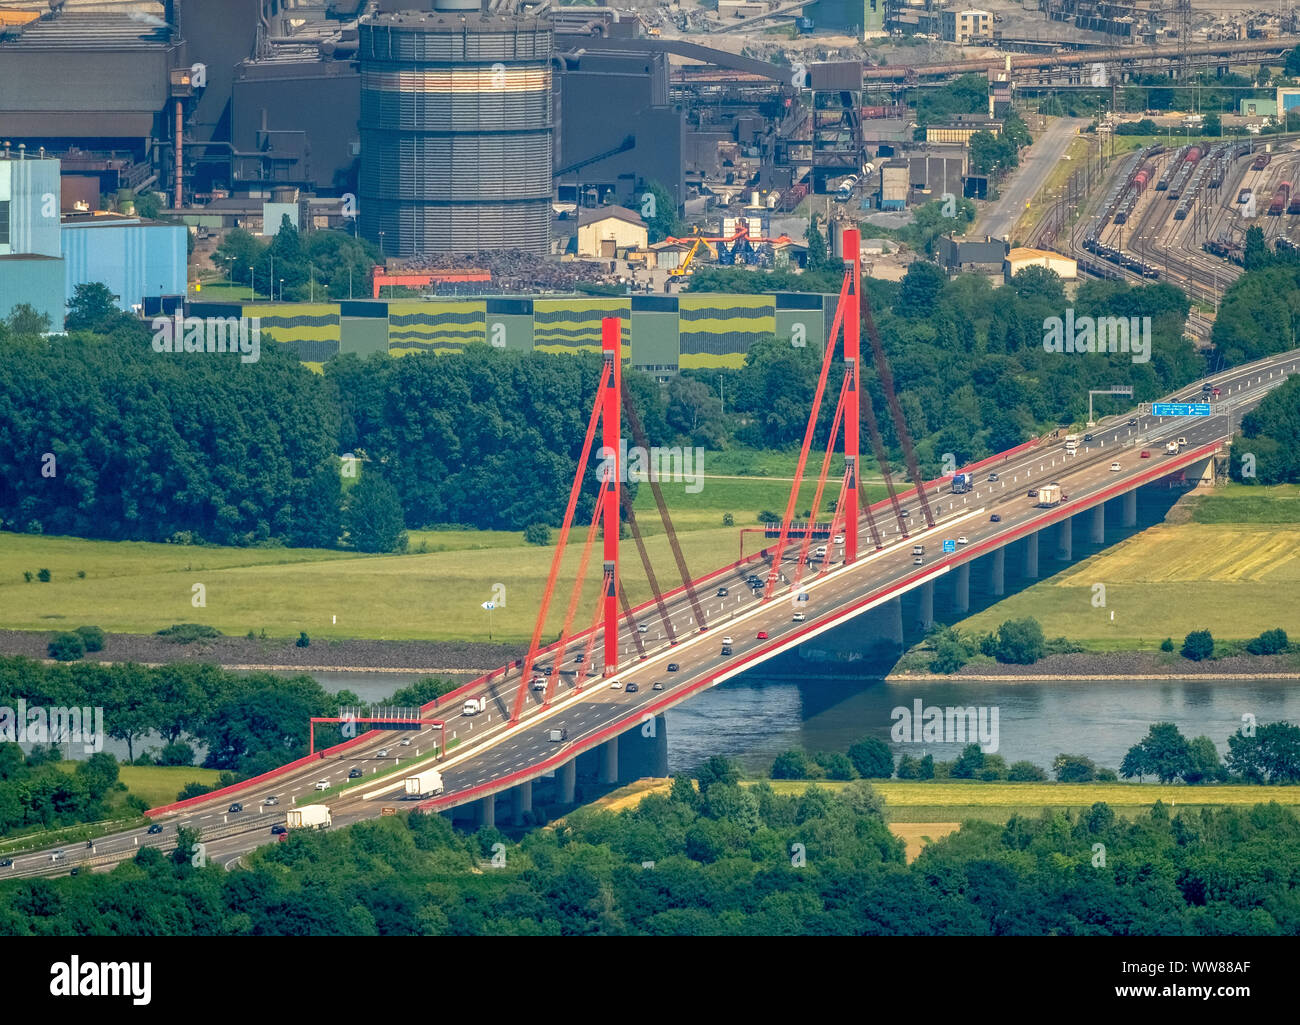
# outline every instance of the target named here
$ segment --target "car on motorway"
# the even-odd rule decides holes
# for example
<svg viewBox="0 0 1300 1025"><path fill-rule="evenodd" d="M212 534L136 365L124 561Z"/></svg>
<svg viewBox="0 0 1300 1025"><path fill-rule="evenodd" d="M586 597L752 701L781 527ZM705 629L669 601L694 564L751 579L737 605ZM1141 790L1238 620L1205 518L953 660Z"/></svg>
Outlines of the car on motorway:
<svg viewBox="0 0 1300 1025"><path fill-rule="evenodd" d="M273 806L279 804L279 800L278 796L268 796L263 803L268 806Z"/></svg>
<svg viewBox="0 0 1300 1025"><path fill-rule="evenodd" d="M616 679L609 682L609 689L614 690L622 690L623 688L622 682Z"/></svg>
<svg viewBox="0 0 1300 1025"><path fill-rule="evenodd" d="M230 805L228 809L228 813L238 813L243 811L243 807L242 803L236 802Z"/></svg>
<svg viewBox="0 0 1300 1025"><path fill-rule="evenodd" d="M666 668L668 672L677 672L680 668L679 663L673 662L668 664Z"/></svg>
<svg viewBox="0 0 1300 1025"><path fill-rule="evenodd" d="M160 834L163 832L164 828L160 823L152 823L147 830L147 834L152 835Z"/></svg>
<svg viewBox="0 0 1300 1025"><path fill-rule="evenodd" d="M629 682L625 688L625 693L635 693L639 692L639 685L635 682Z"/></svg>
<svg viewBox="0 0 1300 1025"><path fill-rule="evenodd" d="M548 664L544 666L538 667L539 672L544 676L549 677L553 675L554 667Z"/></svg>
<svg viewBox="0 0 1300 1025"><path fill-rule="evenodd" d="M729 591L727 587L719 587L716 592L716 597L726 597L729 595Z"/></svg>
<svg viewBox="0 0 1300 1025"><path fill-rule="evenodd" d="M652 686L652 690L658 691L662 691L666 688L662 681L656 681Z"/></svg>
<svg viewBox="0 0 1300 1025"><path fill-rule="evenodd" d="M648 632L649 628L648 624L642 623L637 625L637 629L639 633L644 634Z"/></svg>
<svg viewBox="0 0 1300 1025"><path fill-rule="evenodd" d="M573 661L576 663L583 663L585 660L585 653L579 653L575 654Z"/></svg>
<svg viewBox="0 0 1300 1025"><path fill-rule="evenodd" d="M330 785L328 780L323 779L317 781L314 785L314 789L317 791L323 791L329 789Z"/></svg>
<svg viewBox="0 0 1300 1025"><path fill-rule="evenodd" d="M376 752L376 758L385 758L389 756L389 751L386 747Z"/></svg>
<svg viewBox="0 0 1300 1025"><path fill-rule="evenodd" d="M411 746L412 742L411 738L407 737L409 738L404 739L400 742L400 746L405 746L403 747Z"/></svg>
<svg viewBox="0 0 1300 1025"><path fill-rule="evenodd" d="M845 536L842 534L836 534L833 538L833 543L837 545L841 545L845 543Z"/></svg>
<svg viewBox="0 0 1300 1025"><path fill-rule="evenodd" d="M769 638L769 635L767 631L758 631L755 639L761 640L765 640Z"/></svg>
<svg viewBox="0 0 1300 1025"><path fill-rule="evenodd" d="M721 649L721 656L731 656L733 652L732 646L728 645L723 645Z"/></svg>
<svg viewBox="0 0 1300 1025"><path fill-rule="evenodd" d="M792 620L794 622L802 622L806 621L806 612L798 611L793 613Z"/></svg>
<svg viewBox="0 0 1300 1025"><path fill-rule="evenodd" d="M995 513L990 516L990 522L1001 522L1001 516Z"/></svg>
<svg viewBox="0 0 1300 1025"><path fill-rule="evenodd" d="M1027 498L1038 498L1039 494L1038 489L1030 489L1027 493Z"/></svg>
<svg viewBox="0 0 1300 1025"><path fill-rule="evenodd" d="M721 640L721 644L725 646L730 645L734 643L733 639L731 635L724 635Z"/></svg>
<svg viewBox="0 0 1300 1025"><path fill-rule="evenodd" d="M1149 450L1143 449L1140 453L1140 458L1145 459L1150 458L1151 454Z"/></svg>
<svg viewBox="0 0 1300 1025"><path fill-rule="evenodd" d="M1180 449L1187 446L1188 444L1187 438L1181 436L1176 439L1176 441Z"/></svg>
<svg viewBox="0 0 1300 1025"><path fill-rule="evenodd" d="M70 876L75 876L79 875L80 870L80 866L74 866L70 871Z"/></svg>
<svg viewBox="0 0 1300 1025"><path fill-rule="evenodd" d="M6 858L0 861L0 868L12 867L14 863L12 858Z"/></svg>
<svg viewBox="0 0 1300 1025"><path fill-rule="evenodd" d="M281 824L275 824L270 829L271 835L281 835L287 833L287 827Z"/></svg>
<svg viewBox="0 0 1300 1025"><path fill-rule="evenodd" d="M1127 426L1138 426L1138 418L1129 418L1127 421Z"/></svg>
<svg viewBox="0 0 1300 1025"><path fill-rule="evenodd" d="M1084 443L1094 441L1094 435L1090 433L1086 433L1083 438Z"/></svg>
<svg viewBox="0 0 1300 1025"><path fill-rule="evenodd" d="M910 511L906 508L902 508L899 515L904 518L910 518Z"/></svg>
<svg viewBox="0 0 1300 1025"><path fill-rule="evenodd" d="M989 474L988 482L999 482L999 475L995 472Z"/></svg>
<svg viewBox="0 0 1300 1025"><path fill-rule="evenodd" d="M548 685L544 676L534 676L531 682L531 689L534 691L544 691Z"/></svg>
<svg viewBox="0 0 1300 1025"><path fill-rule="evenodd" d="M351 779L361 778L363 774L359 768L353 767L348 771L348 778Z"/></svg>
<svg viewBox="0 0 1300 1025"><path fill-rule="evenodd" d="M956 545L964 545L968 544L968 538L964 535L959 535L956 540Z"/></svg>
<svg viewBox="0 0 1300 1025"><path fill-rule="evenodd" d="M51 863L65 859L65 852L61 849L57 849L51 853L50 858Z"/></svg>
<svg viewBox="0 0 1300 1025"><path fill-rule="evenodd" d="M1121 471L1121 466L1119 462L1113 461L1110 465L1110 472L1117 472Z"/></svg>

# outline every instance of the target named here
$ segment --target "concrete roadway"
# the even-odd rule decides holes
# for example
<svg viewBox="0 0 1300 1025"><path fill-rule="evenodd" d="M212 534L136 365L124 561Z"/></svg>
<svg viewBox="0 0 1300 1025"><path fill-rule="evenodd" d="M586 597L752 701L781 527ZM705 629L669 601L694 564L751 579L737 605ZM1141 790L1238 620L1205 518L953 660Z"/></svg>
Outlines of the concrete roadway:
<svg viewBox="0 0 1300 1025"><path fill-rule="evenodd" d="M685 595L666 601L680 642L668 646L653 605L636 617L648 626L646 661L637 660L629 629L620 622L622 648L633 653L620 665L619 682L637 681L638 693L612 689L600 677L582 677L585 687L578 693L569 674L548 709L532 691L521 724L509 729L506 719L519 679L519 669L485 687L489 711L472 716L458 715L461 698L445 711L448 733L461 742L440 766L446 791L438 803L463 803L493 789L491 783L579 749L583 741L620 722L632 729L650 709L661 710L772 655L839 625L844 607L869 601L873 607L926 578L936 578L998 545L998 540L1049 514L1025 496L1028 488L1059 480L1075 507L1111 486L1171 460L1163 454L1164 441L1184 435L1192 449L1226 437L1243 414L1300 367L1300 349L1210 378L1222 388L1219 412L1208 418L1115 417L1093 430L1094 440L1069 457L1062 443L1040 446L983 469L972 494L952 495L947 481L927 489L937 527L927 531L915 496L903 503L911 512L912 534L904 538L887 505L875 512L885 548L875 553L863 528L858 562L848 569L839 564L843 548L833 545L830 573L803 572L808 622L793 622L794 597L784 588L766 604L753 596L744 582L751 569L730 570L697 589L711 626L707 634L700 633ZM56 875L100 856L132 857L139 845L171 846L178 826L202 829L209 856L233 865L241 854L272 840L270 826L283 823L286 807L311 803L316 781L341 784L355 765L368 775L407 762L413 772L425 767L435 731L426 729L404 746L405 734L389 732L366 738L350 752L311 764L238 797L246 810L230 814L228 796L164 818L164 833L149 835L141 828L102 838L93 849L64 845L64 859L51 861L51 848L14 856L14 865L0 871L20 875ZM328 800L337 826L375 816L402 796L400 780L391 787L359 787ZM941 557L941 541L963 535L969 540L952 555ZM1168 402L1200 399L1200 382L1168 398ZM585 639L568 647L562 667L575 668L572 656L586 649ZM926 544L925 566L914 566L911 545ZM551 728L567 728L567 744L548 742ZM790 545L783 569L792 574L798 545ZM733 656L720 655L722 636L733 636ZM756 562L751 571L765 578L766 563ZM1040 563L1053 561L1051 548L1040 552ZM278 807L260 803L274 794ZM680 671L667 672L668 662L679 663ZM592 657L600 658L600 632ZM486 785L486 790L465 797L467 791ZM715 592L727 586L725 599Z"/></svg>
<svg viewBox="0 0 1300 1025"><path fill-rule="evenodd" d="M1057 164L1063 159L1066 149L1081 129L1089 123L1086 119L1061 117L1053 120L1047 129L1024 154L1023 163L1003 185L1001 198L979 219L977 228L972 231L972 235L987 235L1008 240L1015 225Z"/></svg>

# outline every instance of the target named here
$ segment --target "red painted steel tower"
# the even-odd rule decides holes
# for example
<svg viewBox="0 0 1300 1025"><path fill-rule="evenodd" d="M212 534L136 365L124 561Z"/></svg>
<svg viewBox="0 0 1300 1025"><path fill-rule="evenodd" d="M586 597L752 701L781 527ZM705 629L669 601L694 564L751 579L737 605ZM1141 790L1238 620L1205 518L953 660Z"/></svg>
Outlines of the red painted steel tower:
<svg viewBox="0 0 1300 1025"><path fill-rule="evenodd" d="M851 564L857 559L858 525L858 493L861 468L859 455L860 342L860 321L861 317L860 296L861 283L860 264L860 234L858 229L846 229L842 237L842 251L845 261L851 268L851 277L844 314L844 356L850 377L844 410L846 471L848 476L845 492L845 564Z"/></svg>
<svg viewBox="0 0 1300 1025"><path fill-rule="evenodd" d="M602 483L603 519L604 593L604 676L610 676L618 670L618 573L620 481L623 470L621 463L621 320L616 317L602 319L602 350L608 373L602 412L602 445L606 449L604 466L610 471Z"/></svg>

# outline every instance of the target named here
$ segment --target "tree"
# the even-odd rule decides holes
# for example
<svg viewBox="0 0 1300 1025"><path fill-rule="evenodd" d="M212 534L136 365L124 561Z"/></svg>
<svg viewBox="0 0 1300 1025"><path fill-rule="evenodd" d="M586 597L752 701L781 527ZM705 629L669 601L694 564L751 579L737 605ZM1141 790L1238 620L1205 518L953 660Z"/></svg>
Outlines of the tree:
<svg viewBox="0 0 1300 1025"><path fill-rule="evenodd" d="M1248 271L1254 271L1270 266L1273 262L1273 255L1266 242L1262 228L1257 225L1253 225L1246 231L1243 255L1243 266Z"/></svg>
<svg viewBox="0 0 1300 1025"><path fill-rule="evenodd" d="M1214 643L1210 630L1203 629L1190 632L1186 635L1181 651L1182 657L1198 662L1211 658L1214 650Z"/></svg>
<svg viewBox="0 0 1300 1025"><path fill-rule="evenodd" d="M735 784L739 782L740 774L735 764L723 756L711 756L695 771L701 795L705 795L710 787L716 783Z"/></svg>
<svg viewBox="0 0 1300 1025"><path fill-rule="evenodd" d="M1120 773L1126 778L1141 777L1145 775L1155 775L1161 783L1169 783L1184 778L1191 770L1192 765L1188 742L1173 722L1159 722L1151 725L1146 737L1126 753L1120 767Z"/></svg>
<svg viewBox="0 0 1300 1025"><path fill-rule="evenodd" d="M1031 762L1022 760L1011 764L1008 770L1007 780L1021 782L1035 782L1047 780L1047 774L1039 767Z"/></svg>
<svg viewBox="0 0 1300 1025"><path fill-rule="evenodd" d="M1249 653L1259 655L1270 655L1285 652L1289 646L1288 637L1285 631L1279 628L1263 631L1258 637L1247 642L1246 649Z"/></svg>
<svg viewBox="0 0 1300 1025"><path fill-rule="evenodd" d="M813 760L824 772L826 777L831 780L842 781L848 781L854 779L856 774L853 764L845 754L838 752L820 752L815 754Z"/></svg>
<svg viewBox="0 0 1300 1025"><path fill-rule="evenodd" d="M1089 782L1095 780L1097 772L1095 762L1083 756L1064 754L1058 754L1053 761L1052 768L1058 782L1066 783Z"/></svg>
<svg viewBox="0 0 1300 1025"><path fill-rule="evenodd" d="M648 193L653 197L652 216L645 216L647 208L644 195L642 199L641 213L647 224L649 242L654 243L662 241L669 236L677 237L683 232L678 217L678 205L668 189L658 181L651 181L646 188Z"/></svg>
<svg viewBox="0 0 1300 1025"><path fill-rule="evenodd" d="M101 282L80 284L76 286L72 300L68 303L69 311L65 320L67 331L79 330L101 331L118 319L119 309L116 296Z"/></svg>
<svg viewBox="0 0 1300 1025"><path fill-rule="evenodd" d="M818 220L815 215L810 217L808 230L806 234L807 252L807 269L811 271L821 271L830 268L832 261L829 256L826 242L818 226Z"/></svg>
<svg viewBox="0 0 1300 1025"><path fill-rule="evenodd" d="M104 645L105 635L101 628L91 625L87 625L76 628L74 632L81 637L87 652L96 652L101 651Z"/></svg>
<svg viewBox="0 0 1300 1025"><path fill-rule="evenodd" d="M810 766L807 758L802 751L795 749L790 749L778 755L774 761L770 771L770 778L775 779L810 779Z"/></svg>
<svg viewBox="0 0 1300 1025"><path fill-rule="evenodd" d="M14 335L42 335L51 331L51 319L49 315L37 312L30 304L20 303L13 306L3 325Z"/></svg>
<svg viewBox="0 0 1300 1025"><path fill-rule="evenodd" d="M995 652L996 659L1000 662L1012 664L1032 664L1040 659L1045 653L1045 640L1041 626L1036 619L1030 617L1022 620L1006 621L999 627Z"/></svg>
<svg viewBox="0 0 1300 1025"><path fill-rule="evenodd" d="M546 524L540 523L532 523L527 526L524 531L524 541L529 544L541 546L549 545L550 541L550 529Z"/></svg>
<svg viewBox="0 0 1300 1025"><path fill-rule="evenodd" d="M848 758L859 775L866 779L889 779L893 774L894 767L892 750L888 744L876 737L867 737L850 747L848 751Z"/></svg>
<svg viewBox="0 0 1300 1025"><path fill-rule="evenodd" d="M1220 136L1223 134L1221 117L1216 113L1210 113L1205 116L1202 129L1202 133L1207 136Z"/></svg>
<svg viewBox="0 0 1300 1025"><path fill-rule="evenodd" d="M349 494L345 523L349 542L354 549L364 552L396 552L407 550L407 537L401 504L396 490L377 470L368 468Z"/></svg>
<svg viewBox="0 0 1300 1025"><path fill-rule="evenodd" d="M915 261L909 267L902 280L898 299L894 306L894 313L905 318L925 318L932 314L937 304L939 295L947 280L942 270L934 264L926 261Z"/></svg>
<svg viewBox="0 0 1300 1025"><path fill-rule="evenodd" d="M1190 741L1188 746L1189 760L1189 768L1184 777L1188 784L1216 781L1226 777L1226 771L1222 765L1218 752L1212 739L1206 736L1198 736Z"/></svg>
<svg viewBox="0 0 1300 1025"><path fill-rule="evenodd" d="M71 632L63 632L55 635L49 642L47 648L50 657L62 662L74 661L83 657L86 652L84 640L79 634Z"/></svg>
<svg viewBox="0 0 1300 1025"><path fill-rule="evenodd" d="M294 507L291 543L298 547L336 548L342 531L342 494L340 470L334 461L320 465L308 481Z"/></svg>

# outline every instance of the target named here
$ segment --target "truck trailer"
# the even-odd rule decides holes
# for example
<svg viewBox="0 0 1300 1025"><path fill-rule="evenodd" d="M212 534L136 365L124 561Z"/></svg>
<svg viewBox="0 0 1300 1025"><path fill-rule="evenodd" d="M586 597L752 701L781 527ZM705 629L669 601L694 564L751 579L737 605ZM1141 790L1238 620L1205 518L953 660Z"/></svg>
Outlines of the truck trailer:
<svg viewBox="0 0 1300 1025"><path fill-rule="evenodd" d="M329 807L322 805L308 805L300 808L289 809L286 814L286 824L288 829L295 829L308 828L323 829L329 827L332 823L332 816Z"/></svg>
<svg viewBox="0 0 1300 1025"><path fill-rule="evenodd" d="M961 494L968 493L972 490L973 484L973 473L969 472L955 474L952 480L951 490L952 494Z"/></svg>
<svg viewBox="0 0 1300 1025"><path fill-rule="evenodd" d="M1038 490L1038 507L1045 508L1053 507L1059 505L1062 499L1062 492L1060 486L1055 484L1042 485Z"/></svg>
<svg viewBox="0 0 1300 1025"><path fill-rule="evenodd" d="M404 789L408 798L425 798L441 795L444 791L443 781L439 771L435 769L430 769L404 779Z"/></svg>

